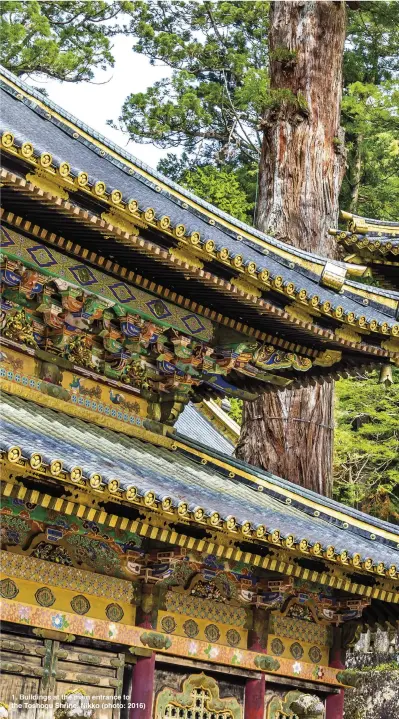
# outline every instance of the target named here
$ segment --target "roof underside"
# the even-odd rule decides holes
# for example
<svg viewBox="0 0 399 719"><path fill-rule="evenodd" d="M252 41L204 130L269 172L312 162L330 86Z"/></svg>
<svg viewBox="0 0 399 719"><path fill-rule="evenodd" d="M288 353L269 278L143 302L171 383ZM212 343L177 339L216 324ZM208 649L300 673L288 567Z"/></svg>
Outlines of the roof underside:
<svg viewBox="0 0 399 719"><path fill-rule="evenodd" d="M2 110L4 162L2 199L3 219L63 248L70 239L68 250L74 255L94 250L91 261L115 274L135 272L166 294L172 286L178 303L189 302L194 311L221 322L223 338L227 327L265 344L312 359L312 367L275 367L278 376L292 381L295 387L369 369L381 362L399 361L398 293L360 285L348 279L345 264L331 262L285 245L248 227L201 201L131 158L97 135L6 72L3 85ZM268 389L286 385L271 378L270 374L262 381L259 371L231 371L228 380L248 398ZM40 189L41 182L52 184L54 179L61 181L59 197ZM207 387L204 396L228 390ZM136 209L130 215L127 209L132 200ZM322 356L331 349L334 355L333 360ZM82 172L86 183L81 185ZM72 242L78 238L79 247Z"/></svg>
<svg viewBox="0 0 399 719"><path fill-rule="evenodd" d="M220 514L220 527L231 517L236 519L237 530L248 522L255 533L258 527L265 527L269 535L277 531L282 539L293 535L295 543L306 538L310 548L318 542L324 548L333 546L337 556L346 551L350 559L356 554L362 561L371 557L373 566L383 561L386 568L397 563L399 554L388 534L399 541L399 536L396 527L305 490L222 454L206 449L208 460L204 465L194 445L187 444L176 451L154 446L139 440L113 432L3 393L1 407L2 425L1 450L7 455L11 447L20 447L23 457L29 458L36 452L41 456L43 466L50 466L53 461L60 460L68 473L78 466L87 480L95 474L101 474L103 489L111 487L115 497L125 502L129 488L135 487L134 496L139 504L148 492L154 495L153 507L170 497L172 508L178 508L183 502L187 504L186 520L193 519L199 507L203 510L202 526L205 527L215 513ZM321 508L316 511L305 503L310 497ZM239 476L242 471L252 474L252 481ZM267 481L260 493L257 481L262 478ZM287 504L287 489L291 497Z"/></svg>
<svg viewBox="0 0 399 719"><path fill-rule="evenodd" d="M372 269L373 276L384 286L397 290L399 286L399 222L389 221L382 221L366 218L349 213L341 212L341 219L347 221L347 227L346 231L331 230L331 234L337 239L342 257L347 263L366 264Z"/></svg>

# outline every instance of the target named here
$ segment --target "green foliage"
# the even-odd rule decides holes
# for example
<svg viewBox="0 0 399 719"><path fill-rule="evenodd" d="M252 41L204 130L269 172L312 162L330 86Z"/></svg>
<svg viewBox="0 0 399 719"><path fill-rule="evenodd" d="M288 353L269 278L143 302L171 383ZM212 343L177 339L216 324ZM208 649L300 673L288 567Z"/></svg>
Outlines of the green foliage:
<svg viewBox="0 0 399 719"><path fill-rule="evenodd" d="M235 398L230 398L230 402L231 408L229 414L230 417L234 420L240 425L242 424L242 419L243 403L241 399Z"/></svg>
<svg viewBox="0 0 399 719"><path fill-rule="evenodd" d="M381 664L375 666L363 667L358 671L362 672L368 672L372 671L379 672L390 672L399 670L399 662L392 660L393 661Z"/></svg>
<svg viewBox="0 0 399 719"><path fill-rule="evenodd" d="M236 173L227 169L220 169L211 165L196 168L185 173L182 179L182 184L196 194L212 203L224 211L243 221L248 220L248 213L251 208L244 191L240 185Z"/></svg>
<svg viewBox="0 0 399 719"><path fill-rule="evenodd" d="M18 75L37 73L66 81L75 82L92 79L94 68L106 69L113 66L112 46L110 39L114 34L121 31L121 25L115 26L111 21L123 12L130 11L134 5L130 2L105 2L77 0L67 1L12 1L4 0L0 5L1 39L0 59L2 64Z"/></svg>
<svg viewBox="0 0 399 719"><path fill-rule="evenodd" d="M123 105L120 124L136 142L151 143L163 148L182 146L203 165L204 157L215 164L231 160L250 161L258 158L260 141L257 126L268 92L267 54L268 2L182 2L164 3L157 0L134 3L134 10L131 14L131 25L137 38L134 50L147 56L153 64L163 63L172 70L171 76L156 83L144 93L131 94Z"/></svg>
<svg viewBox="0 0 399 719"><path fill-rule="evenodd" d="M399 155L398 138L399 124L398 105L399 95L397 82L399 66L399 4L395 2L362 2L359 10L348 12L348 40L344 60L344 74L345 82L342 106L342 119L346 132L346 146L348 153L348 170L344 179L341 195L341 206L364 216L396 220L399 215Z"/></svg>
<svg viewBox="0 0 399 719"><path fill-rule="evenodd" d="M154 144L162 148L183 147L189 160L178 172L175 166L178 161L166 163L165 169L183 183L183 171L194 172L196 166L213 165L233 171L245 194L245 204L253 206L256 194L256 178L252 169L258 164L261 139L259 124L267 109L290 103L304 113L308 110L305 98L282 88L269 89L268 59L287 65L295 63L296 53L285 47L276 48L269 59L267 42L269 3L264 1L203 2L175 0L169 4L158 0L136 1L4 1L0 7L1 29L1 62L17 74L37 73L69 81L91 80L95 67L106 68L113 65L112 37L119 33L132 35L133 49L149 58L151 63L165 65L171 73L144 92L129 94L123 106L118 124L137 142ZM399 214L399 165L398 132L399 4L393 0L362 2L357 9L348 11L347 42L344 57L344 94L342 106L342 121L345 127L348 169L342 185L341 206L367 216L396 219ZM250 220L253 212L235 201L230 211ZM189 180L190 186L201 195L203 184L202 176L196 189L194 177Z"/></svg>
<svg viewBox="0 0 399 719"><path fill-rule="evenodd" d="M253 198L255 197L258 171L256 163L241 166L228 163L221 167L210 164L197 164L190 161L186 152L179 158L173 153L168 153L167 157L161 160L158 165L159 171L217 207L240 220L252 223L254 204Z"/></svg>
<svg viewBox="0 0 399 719"><path fill-rule="evenodd" d="M369 377L341 380L336 383L336 432L335 437L334 492L336 498L340 501L390 521L397 521L399 517L399 369L393 371L394 383L389 387L378 383L378 374L374 371Z"/></svg>

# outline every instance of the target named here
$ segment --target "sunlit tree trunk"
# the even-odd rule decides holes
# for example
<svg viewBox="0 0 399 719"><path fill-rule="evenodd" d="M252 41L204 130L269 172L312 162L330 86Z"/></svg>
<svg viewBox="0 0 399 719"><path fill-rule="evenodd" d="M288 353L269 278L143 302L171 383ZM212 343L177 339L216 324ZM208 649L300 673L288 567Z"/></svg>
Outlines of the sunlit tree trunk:
<svg viewBox="0 0 399 719"><path fill-rule="evenodd" d="M264 117L262 154L260 163L257 226L291 245L332 258L335 253L335 242L327 230L336 225L338 217L338 197L344 169L343 135L340 125L340 108L342 85L342 62L345 34L345 4L341 2L300 2L279 1L271 3L270 22L271 91L275 96L275 101ZM242 431L237 451L239 457L283 477L326 495L330 495L332 486L333 406L333 385L321 385L316 387L266 394L244 406Z"/></svg>

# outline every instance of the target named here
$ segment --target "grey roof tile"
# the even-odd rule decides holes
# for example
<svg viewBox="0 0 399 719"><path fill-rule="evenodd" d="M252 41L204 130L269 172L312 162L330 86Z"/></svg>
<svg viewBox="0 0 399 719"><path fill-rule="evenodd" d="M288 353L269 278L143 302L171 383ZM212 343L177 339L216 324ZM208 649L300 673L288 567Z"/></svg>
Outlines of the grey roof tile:
<svg viewBox="0 0 399 719"><path fill-rule="evenodd" d="M255 526L263 524L271 531L278 529L283 537L292 534L299 539L306 538L310 543L321 542L324 546L333 545L338 553L347 550L349 554L360 553L364 558L370 557L377 562L384 561L388 566L398 562L399 553L379 538L375 541L358 535L350 523L350 516L343 505L333 504L347 515L349 527L345 529L319 517L311 516L301 509L284 503L284 498L279 499L266 489L260 494L256 485L248 486L239 478L229 479L213 465L203 466L187 456L114 432L39 406L16 397L3 394L1 406L2 425L1 448L6 450L15 445L20 446L25 457L29 457L32 452L39 452L48 465L55 459L61 459L67 469L79 465L88 478L95 471L101 474L105 483L117 478L124 489L131 485L136 486L140 495L152 489L159 500L169 495L176 506L182 499L192 506L202 506L208 516L216 510L225 518L231 515L235 516L239 524L249 520ZM358 512L372 527L374 519ZM285 485L295 492L298 488L286 481ZM386 524L394 533L396 527Z"/></svg>

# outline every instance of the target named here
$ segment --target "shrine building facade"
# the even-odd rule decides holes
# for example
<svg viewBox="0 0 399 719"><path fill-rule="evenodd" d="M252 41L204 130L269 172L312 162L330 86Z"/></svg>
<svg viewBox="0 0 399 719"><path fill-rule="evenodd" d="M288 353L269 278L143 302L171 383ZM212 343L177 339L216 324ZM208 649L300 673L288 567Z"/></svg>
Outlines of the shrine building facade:
<svg viewBox="0 0 399 719"><path fill-rule="evenodd" d="M16 719L342 719L344 692L353 690L357 675L345 668L345 651L368 626L397 627L399 612L399 532L396 526L338 503L234 458L233 451L239 429L219 405L227 397L252 401L262 393L328 382L379 366L384 377L399 360L398 225L347 215L348 230L332 229L331 242L340 246L341 259L334 261L293 248L234 219L137 160L4 69L1 73L2 220L1 275L1 567L2 671L0 717Z"/></svg>

